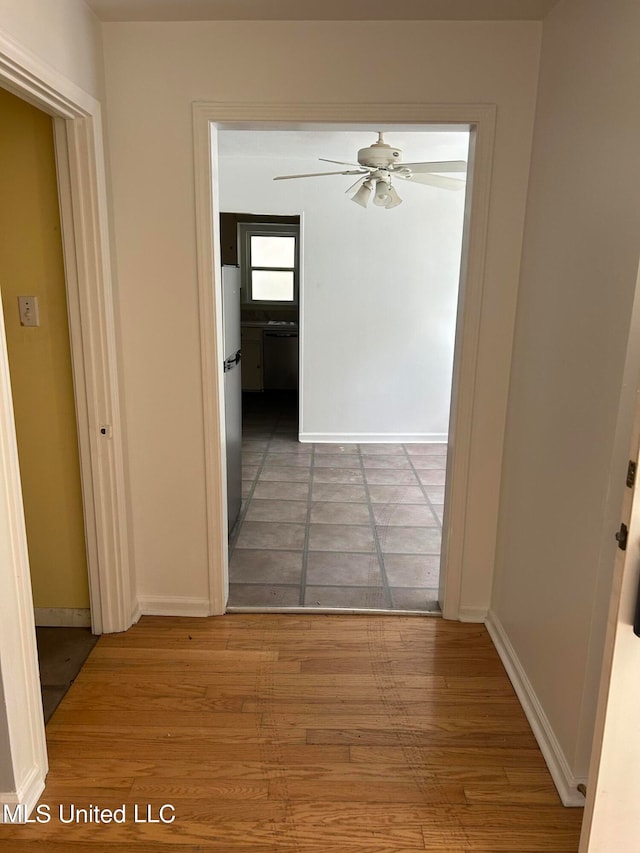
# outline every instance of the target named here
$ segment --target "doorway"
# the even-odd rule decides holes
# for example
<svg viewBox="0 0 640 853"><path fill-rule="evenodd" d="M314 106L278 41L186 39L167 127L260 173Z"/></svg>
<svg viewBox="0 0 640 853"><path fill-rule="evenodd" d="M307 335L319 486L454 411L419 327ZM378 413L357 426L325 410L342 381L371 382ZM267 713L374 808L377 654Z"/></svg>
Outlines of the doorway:
<svg viewBox="0 0 640 853"><path fill-rule="evenodd" d="M401 210L361 209L342 194L352 177L272 182L274 174L318 171L313 158L319 153L338 158L375 140L371 130L256 131L252 131L218 130L219 198L223 211L240 203L252 211L304 212L303 293L307 311L300 333L325 350L321 359L307 345L305 359L314 366L305 375L300 429L280 402L269 418L267 401L255 401L245 426L244 505L241 524L230 541L230 607L301 607L437 612L451 375L465 195L421 186L401 187L406 200ZM434 129L430 134L422 132L390 131L386 137L405 148L405 160L451 160L468 157L468 130ZM229 238L221 222L222 263ZM433 201L444 194L453 196L436 211ZM344 370L332 364L334 350L341 352ZM243 367L247 364L248 344L243 340ZM314 282L315 290L305 295L306 282ZM330 376L319 389L318 373Z"/></svg>
<svg viewBox="0 0 640 853"><path fill-rule="evenodd" d="M20 466L45 720L51 716L96 640L92 637L85 530L72 370L52 120L47 114L0 88L0 110L3 132L0 142L0 184L1 190L0 229L4 237L0 251L0 284L7 341Z"/></svg>

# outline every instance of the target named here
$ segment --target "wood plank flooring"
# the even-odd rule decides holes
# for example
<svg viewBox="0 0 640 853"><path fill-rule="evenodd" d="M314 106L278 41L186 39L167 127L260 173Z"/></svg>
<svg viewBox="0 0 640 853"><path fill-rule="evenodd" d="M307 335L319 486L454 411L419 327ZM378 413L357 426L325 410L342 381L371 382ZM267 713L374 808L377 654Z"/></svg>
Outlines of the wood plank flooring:
<svg viewBox="0 0 640 853"><path fill-rule="evenodd" d="M563 808L527 722L484 626L413 617L235 614L212 620L147 617L125 634L102 637L46 729L51 767L43 803L51 808L50 823L0 827L0 848L15 853L152 853L266 853L306 851L369 853L573 853L578 850L581 810ZM127 823L60 823L60 805L66 818L70 807L126 808ZM172 824L133 822L134 804L144 816L149 803L154 818L165 802L176 809Z"/></svg>

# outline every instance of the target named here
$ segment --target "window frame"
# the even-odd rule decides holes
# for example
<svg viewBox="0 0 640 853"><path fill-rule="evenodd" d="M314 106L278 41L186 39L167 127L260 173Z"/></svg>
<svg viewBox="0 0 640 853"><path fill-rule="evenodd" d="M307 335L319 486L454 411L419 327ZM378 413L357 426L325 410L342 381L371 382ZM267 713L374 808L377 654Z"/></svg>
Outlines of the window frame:
<svg viewBox="0 0 640 853"><path fill-rule="evenodd" d="M299 300L299 286L300 226L295 224L247 222L238 224L238 244L240 248L240 261L242 296L242 302L246 305L257 307L297 307ZM251 262L251 240L253 236L280 237L295 237L294 267L272 267L254 266ZM254 270L258 271L287 272L293 272L293 283L294 289L293 300L262 300L253 298L252 281L252 274Z"/></svg>

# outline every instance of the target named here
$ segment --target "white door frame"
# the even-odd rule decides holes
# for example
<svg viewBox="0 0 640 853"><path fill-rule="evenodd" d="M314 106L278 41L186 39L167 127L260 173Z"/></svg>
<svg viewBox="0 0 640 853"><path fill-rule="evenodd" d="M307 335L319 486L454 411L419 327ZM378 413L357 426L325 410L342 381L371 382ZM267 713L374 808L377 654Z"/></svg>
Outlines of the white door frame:
<svg viewBox="0 0 640 853"><path fill-rule="evenodd" d="M485 255L496 111L492 104L244 104L233 103L195 102L193 108L199 311L205 447L205 476L207 509L210 613L224 614L228 596L228 559L226 509L226 472L223 417L221 284L217 272L220 267L217 210L217 175L214 168L217 126L231 127L306 126L372 124L380 125L461 124L472 126L470 164L464 233L456 331L444 518L440 601L445 619L465 618L460 606L466 578L463 556L467 516L467 491L476 381L476 371L485 269Z"/></svg>
<svg viewBox="0 0 640 853"><path fill-rule="evenodd" d="M76 407L93 631L100 633L127 630L136 616L130 570L122 432L116 359L114 318L100 103L0 31L0 86L52 116L54 121L72 363ZM0 610L0 725L9 741L9 753L0 755L2 775L13 778L12 791L0 794L0 803L23 803L32 808L44 786L47 764L26 537L5 336L0 315L0 482L4 483L0 503L0 527L5 538L0 569L0 586L4 593Z"/></svg>

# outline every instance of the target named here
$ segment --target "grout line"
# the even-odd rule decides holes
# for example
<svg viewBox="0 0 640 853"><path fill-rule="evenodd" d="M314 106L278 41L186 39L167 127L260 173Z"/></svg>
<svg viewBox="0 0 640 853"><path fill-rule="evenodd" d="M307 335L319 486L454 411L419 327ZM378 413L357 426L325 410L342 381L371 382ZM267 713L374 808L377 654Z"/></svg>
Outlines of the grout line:
<svg viewBox="0 0 640 853"><path fill-rule="evenodd" d="M432 502L428 494L425 486L422 482L418 473L418 469L414 467L412 459L406 448L406 445L402 445L406 457L409 461L411 469L416 477L417 482L422 491L431 512L441 532L443 528L440 518L435 510ZM446 489L446 482L445 487Z"/></svg>
<svg viewBox="0 0 640 853"><path fill-rule="evenodd" d="M257 485L259 477L264 466L267 453L266 448L263 452L263 460L258 466L258 470L253 481L250 492L247 496L242 498L243 504L237 520L229 535L229 562L236 548L237 542L239 537Z"/></svg>
<svg viewBox="0 0 640 853"><path fill-rule="evenodd" d="M362 453L360 444L358 444L358 457L363 478L365 494L367 499L367 504L369 512L371 526L378 560L382 583L388 605L393 611L393 600L391 595L389 583L384 564L384 560L381 545L378 534L374 511L366 475Z"/></svg>
<svg viewBox="0 0 640 853"><path fill-rule="evenodd" d="M302 554L301 578L299 584L270 584L268 585L290 589L299 589L299 605L285 606L281 608L272 608L267 605L263 608L234 607L230 602L229 610L239 612L256 609L271 612L281 609L285 612L341 612L359 612L370 613L374 612L387 613L411 612L417 615L437 615L437 611L426 610L406 611L394 608L389 580L385 567L381 540L376 522L373 502L365 468L365 460L360 443L355 446L356 452L345 457L344 465L360 470L362 477L362 484L346 484L345 485L363 485L369 516L369 525L373 536L380 574L380 580L373 585L327 584L313 584L318 586L334 589L363 589L372 588L383 589L387 604L381 608L321 608L304 604L307 586L307 578L311 517L313 502L313 486L317 470L333 470L332 466L321 465L323 453L318 453L316 442L310 444L310 466L295 466L309 471L308 488L306 502L307 508L303 549L283 548L266 549L262 548L242 548L237 550L250 552L279 551L290 553ZM265 448L261 451L250 451L256 453L261 452L262 458L248 494L243 498L244 506L230 537L230 556L236 548L238 538L253 500L258 482L268 461L269 453L290 453L286 446L273 449L272 442L276 439L288 437L289 431L285 434L278 431L283 421L283 410L280 406L275 417L254 436L243 433L243 441L265 441ZM435 525L393 525L392 528L419 527L427 529L442 528L442 524L415 467L405 445L401 445L402 453L397 455L399 460L408 459L409 468L401 470L411 470L435 520ZM322 552L329 554L354 553L372 555L371 551L351 551L338 550ZM231 582L238 585L254 586L262 584L262 581L248 582L239 582L230 578ZM433 590L433 587L411 587L411 589ZM421 553L413 556L423 557L439 555ZM292 522L280 521L275 523L288 524L300 524L303 522ZM364 526L368 525L345 525L348 526ZM399 502L398 506L407 505ZM330 483L327 485L343 485ZM387 484L401 486L402 484ZM305 481L291 481L296 483ZM383 506L389 502L382 502ZM330 504L335 502L325 501Z"/></svg>
<svg viewBox="0 0 640 853"><path fill-rule="evenodd" d="M305 603L307 570L308 560L310 531L312 504L312 491L314 474L315 452L315 444L311 444L311 462L309 472L309 479L307 501L307 513L305 527L305 534L302 557L302 566L300 580L299 604L303 607Z"/></svg>

